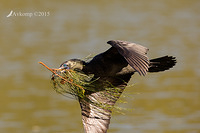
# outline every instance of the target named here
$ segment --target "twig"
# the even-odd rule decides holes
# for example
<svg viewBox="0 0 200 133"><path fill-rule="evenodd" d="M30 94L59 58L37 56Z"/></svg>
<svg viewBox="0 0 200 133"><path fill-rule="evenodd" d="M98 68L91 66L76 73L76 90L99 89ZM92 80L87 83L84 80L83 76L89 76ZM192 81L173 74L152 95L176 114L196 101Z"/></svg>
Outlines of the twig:
<svg viewBox="0 0 200 133"><path fill-rule="evenodd" d="M85 91L84 88L79 85L76 84L71 81L68 80L55 72L57 70L62 70L60 69L52 69L50 68L42 62L37 62L47 68L49 70L56 75L67 82L76 86ZM70 71L75 72L72 70L66 70L69 72Z"/></svg>

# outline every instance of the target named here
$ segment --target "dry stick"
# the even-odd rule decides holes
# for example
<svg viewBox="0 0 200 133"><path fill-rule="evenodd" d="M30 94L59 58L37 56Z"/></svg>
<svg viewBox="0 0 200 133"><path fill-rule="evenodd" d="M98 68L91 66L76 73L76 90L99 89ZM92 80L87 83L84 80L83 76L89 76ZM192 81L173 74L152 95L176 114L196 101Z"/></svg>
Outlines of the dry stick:
<svg viewBox="0 0 200 133"><path fill-rule="evenodd" d="M67 80L63 77L56 73L55 70L61 70L59 69L52 69L47 66L42 62L37 62L47 68L49 70L56 75L67 82L76 86L82 89L83 90L85 89L79 85L76 84L72 82ZM69 72L69 71L68 70L68 72Z"/></svg>

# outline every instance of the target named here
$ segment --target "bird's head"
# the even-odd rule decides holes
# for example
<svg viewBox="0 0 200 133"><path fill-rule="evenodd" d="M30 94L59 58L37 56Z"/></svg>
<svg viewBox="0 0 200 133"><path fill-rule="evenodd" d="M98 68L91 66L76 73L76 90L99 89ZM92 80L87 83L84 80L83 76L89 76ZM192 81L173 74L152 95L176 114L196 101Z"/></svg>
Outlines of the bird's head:
<svg viewBox="0 0 200 133"><path fill-rule="evenodd" d="M79 59L71 59L69 60L64 62L60 65L59 69L67 69L78 70L78 71L82 70L85 62Z"/></svg>

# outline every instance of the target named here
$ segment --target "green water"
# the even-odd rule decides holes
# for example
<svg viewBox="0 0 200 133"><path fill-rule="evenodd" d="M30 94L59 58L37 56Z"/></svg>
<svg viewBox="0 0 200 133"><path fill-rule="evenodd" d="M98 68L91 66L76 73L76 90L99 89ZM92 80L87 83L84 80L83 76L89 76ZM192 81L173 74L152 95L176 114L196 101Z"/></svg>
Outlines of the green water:
<svg viewBox="0 0 200 133"><path fill-rule="evenodd" d="M59 1L47 0L41 1L37 0L33 1L29 0L10 1L2 0L0 4L0 111L0 131L3 133L76 133L83 132L79 105L75 100L64 97L56 93L52 88L50 81L50 77L51 73L37 63L42 61L51 67L58 67L62 62L71 58L83 58L91 54L97 54L107 50L110 46L105 43L109 40L114 39L125 40L142 44L150 49L148 56L152 58L167 55L173 55L177 57L178 63L172 70L161 73L151 74L141 78L138 74L135 74L129 84L136 84L126 90L127 96L125 99L128 103L122 106L135 110L125 112L125 115L114 113L112 117L109 132L110 133L199 133L200 131L200 62L200 0L181 0L173 1L167 0L135 1L129 0L125 1L121 0L101 1ZM12 11L18 13L50 12L50 16L17 16L5 17Z"/></svg>

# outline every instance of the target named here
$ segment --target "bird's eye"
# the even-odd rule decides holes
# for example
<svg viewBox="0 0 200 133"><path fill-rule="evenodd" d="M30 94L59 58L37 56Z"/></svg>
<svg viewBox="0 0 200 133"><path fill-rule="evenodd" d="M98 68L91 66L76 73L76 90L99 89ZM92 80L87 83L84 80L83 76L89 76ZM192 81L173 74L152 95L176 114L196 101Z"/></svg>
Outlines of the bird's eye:
<svg viewBox="0 0 200 133"><path fill-rule="evenodd" d="M67 64L63 64L63 67L67 69L69 68Z"/></svg>

